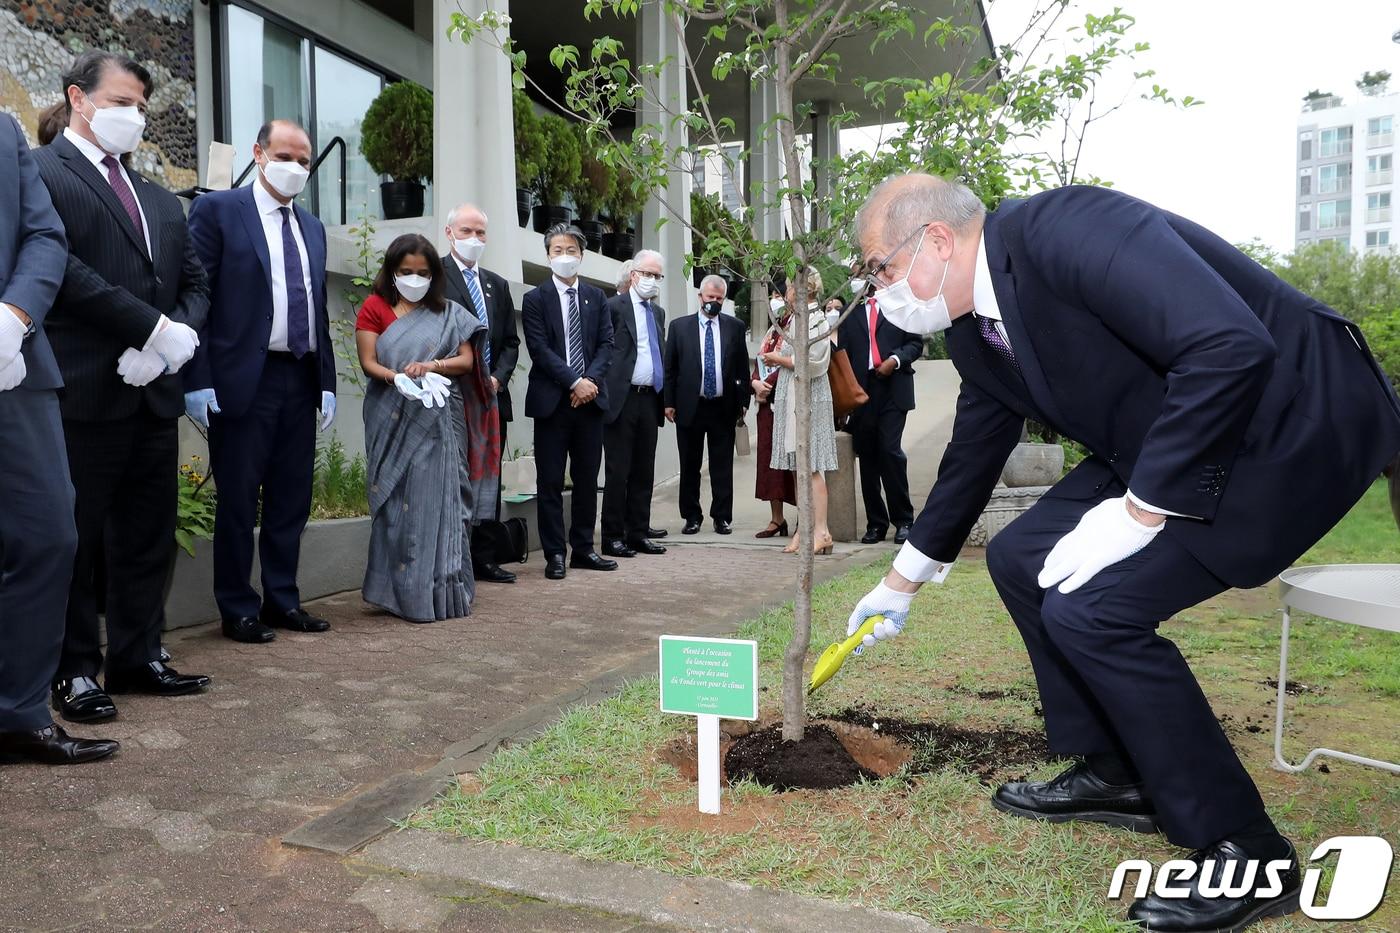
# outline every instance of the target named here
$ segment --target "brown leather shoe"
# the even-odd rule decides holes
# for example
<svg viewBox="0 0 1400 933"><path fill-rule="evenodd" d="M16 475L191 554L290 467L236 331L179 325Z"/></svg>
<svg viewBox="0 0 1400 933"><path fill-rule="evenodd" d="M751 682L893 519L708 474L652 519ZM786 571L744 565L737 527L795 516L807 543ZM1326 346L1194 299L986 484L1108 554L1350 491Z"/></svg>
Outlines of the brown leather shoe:
<svg viewBox="0 0 1400 933"><path fill-rule="evenodd" d="M52 765L76 764L94 761L110 756L120 748L119 743L111 740L100 740L71 737L55 723L36 731L0 732L0 761L28 761Z"/></svg>

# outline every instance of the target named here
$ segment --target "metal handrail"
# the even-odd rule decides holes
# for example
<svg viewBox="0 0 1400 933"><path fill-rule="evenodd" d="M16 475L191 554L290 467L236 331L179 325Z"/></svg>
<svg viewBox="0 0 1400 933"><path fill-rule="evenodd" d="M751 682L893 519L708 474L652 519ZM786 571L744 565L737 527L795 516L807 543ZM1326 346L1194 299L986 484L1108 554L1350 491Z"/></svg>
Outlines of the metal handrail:
<svg viewBox="0 0 1400 933"><path fill-rule="evenodd" d="M339 147L339 163L340 173L339 178L340 222L343 224L347 222L347 188L348 148L344 139L337 135L330 140L309 168L309 174L314 176L326 159L333 148ZM236 188L241 186L256 164L256 160L250 160L247 166L233 182L231 187Z"/></svg>

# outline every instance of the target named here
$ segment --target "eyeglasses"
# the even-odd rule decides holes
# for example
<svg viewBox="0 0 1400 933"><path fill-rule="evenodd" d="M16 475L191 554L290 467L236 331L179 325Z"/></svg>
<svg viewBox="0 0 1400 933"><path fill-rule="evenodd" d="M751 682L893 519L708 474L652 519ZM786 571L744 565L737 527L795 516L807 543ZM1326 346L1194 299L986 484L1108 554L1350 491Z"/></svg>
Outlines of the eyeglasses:
<svg viewBox="0 0 1400 933"><path fill-rule="evenodd" d="M921 235L931 223L925 223L917 227L896 246L882 261L872 266L873 260L866 265L864 275L873 287L887 286L892 283L887 283L882 277L884 271L892 260L907 246L913 241L916 235Z"/></svg>
<svg viewBox="0 0 1400 933"><path fill-rule="evenodd" d="M640 277L660 281L664 279L664 275L661 273L657 273L641 270L636 270L636 274Z"/></svg>

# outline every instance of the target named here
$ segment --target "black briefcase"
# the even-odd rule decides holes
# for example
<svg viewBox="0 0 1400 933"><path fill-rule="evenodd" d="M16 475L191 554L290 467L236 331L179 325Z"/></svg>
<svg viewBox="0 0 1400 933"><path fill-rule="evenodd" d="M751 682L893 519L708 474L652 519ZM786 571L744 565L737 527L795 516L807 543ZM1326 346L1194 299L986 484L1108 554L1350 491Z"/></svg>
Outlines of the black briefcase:
<svg viewBox="0 0 1400 933"><path fill-rule="evenodd" d="M496 559L498 564L526 562L528 557L528 523L524 517L512 517L501 522L502 532L498 546L499 550Z"/></svg>

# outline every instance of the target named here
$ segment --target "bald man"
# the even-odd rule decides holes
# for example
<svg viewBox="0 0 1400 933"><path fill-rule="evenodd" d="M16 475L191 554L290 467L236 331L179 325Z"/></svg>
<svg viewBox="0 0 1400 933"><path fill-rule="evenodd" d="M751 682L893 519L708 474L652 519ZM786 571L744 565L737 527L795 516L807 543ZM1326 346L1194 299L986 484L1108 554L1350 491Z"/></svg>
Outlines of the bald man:
<svg viewBox="0 0 1400 933"><path fill-rule="evenodd" d="M1319 302L1294 290L1227 243L1190 221L1106 188L1070 187L1003 204L990 214L968 188L914 174L889 180L874 191L856 220L863 261L881 311L895 326L918 334L946 330L950 356L962 379L953 431L930 496L887 577L850 615L851 633L875 613L885 616L866 646L899 633L922 583L943 581L1029 418L1083 444L1092 454L990 543L986 566L1031 655L1052 751L1078 760L1052 781L1002 784L991 803L1009 814L1054 822L1089 820L1143 832L1163 831L1217 882L1226 864L1280 861L1282 886L1269 889L1264 872L1242 897L1209 897L1189 878L1174 899L1154 893L1134 903L1128 918L1163 931L1234 929L1297 909L1300 882L1294 846L1278 833L1182 655L1156 628L1171 616L1233 587L1259 587L1288 566L1342 518L1400 448L1400 404L1355 326Z"/></svg>

